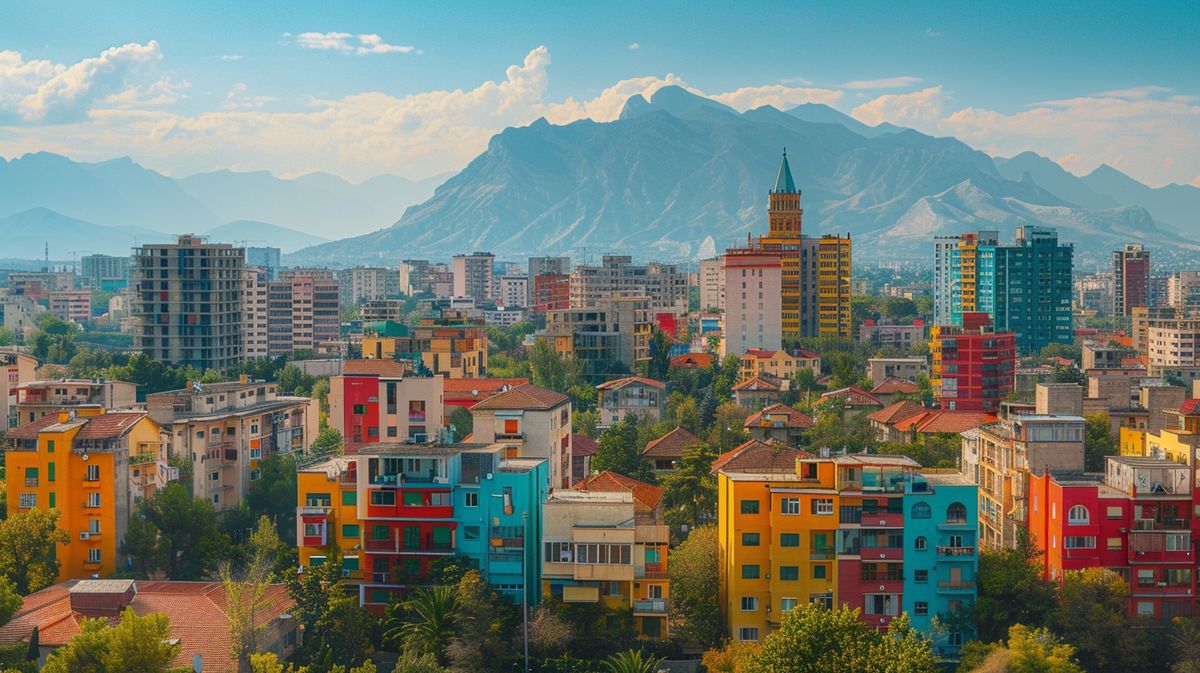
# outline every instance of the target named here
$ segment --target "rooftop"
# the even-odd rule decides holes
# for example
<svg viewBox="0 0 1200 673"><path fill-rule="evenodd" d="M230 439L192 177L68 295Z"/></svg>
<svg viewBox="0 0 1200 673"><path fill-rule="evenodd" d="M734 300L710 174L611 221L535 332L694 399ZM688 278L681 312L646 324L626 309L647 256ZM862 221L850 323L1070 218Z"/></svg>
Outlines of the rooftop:
<svg viewBox="0 0 1200 673"><path fill-rule="evenodd" d="M783 427L794 428L809 428L814 424L813 418L784 404L778 403L766 407L748 417L744 423L744 428L761 427L770 427L766 424L773 424L777 421L784 421Z"/></svg>
<svg viewBox="0 0 1200 673"><path fill-rule="evenodd" d="M78 440L97 440L117 438L125 434L147 415L143 410L135 412L109 412L94 416L77 416L64 422L59 422L59 413L50 413L32 422L9 431L6 436L12 439L35 440L41 432L64 432L79 427L79 431L74 438Z"/></svg>
<svg viewBox="0 0 1200 673"><path fill-rule="evenodd" d="M480 402L471 407L472 410L508 410L523 409L548 410L568 402L569 398L565 395L530 384L524 384L495 395Z"/></svg>
<svg viewBox="0 0 1200 673"><path fill-rule="evenodd" d="M359 375L366 376L373 375L388 378L402 378L412 373L412 368L408 363L390 359L362 359L358 360L345 360L342 364L342 375Z"/></svg>
<svg viewBox="0 0 1200 673"><path fill-rule="evenodd" d="M682 456L685 448L700 443L700 439L690 432L680 427L677 427L661 436L648 442L643 451L644 455L652 457L675 458Z"/></svg>
<svg viewBox="0 0 1200 673"><path fill-rule="evenodd" d="M594 475L575 485L573 489L581 491L614 492L624 492L631 493L634 500L640 509L647 511L655 509L658 505L664 493L664 489L611 471L605 471Z"/></svg>
<svg viewBox="0 0 1200 673"><path fill-rule="evenodd" d="M644 377L632 376L609 381L596 386L598 390L607 390L618 389L633 384L639 384L660 389L665 388L665 383Z"/></svg>

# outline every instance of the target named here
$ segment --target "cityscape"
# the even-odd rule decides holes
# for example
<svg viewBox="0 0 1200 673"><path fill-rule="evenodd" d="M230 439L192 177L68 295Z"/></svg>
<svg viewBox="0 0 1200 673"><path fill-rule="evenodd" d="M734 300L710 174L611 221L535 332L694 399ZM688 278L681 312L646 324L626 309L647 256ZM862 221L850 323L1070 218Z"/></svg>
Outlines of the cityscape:
<svg viewBox="0 0 1200 673"><path fill-rule="evenodd" d="M228 9L228 29L196 56L196 34L218 9L140 11L120 1L107 13L84 9L55 26L46 7L12 7L13 28L0 27L0 664L2 673L936 673L1195 673L1200 671L1200 159L1194 7L1166 2L1158 14L1110 6L1062 44L1095 60L1058 66L1071 86L1044 72L1000 94L960 74L954 54L996 57L979 21L1021 44L1036 30L991 6L885 17L883 8L757 8L828 26L857 20L877 43L858 64L782 66L738 29L784 46L782 27L747 23L746 11L698 3L694 29L738 65L716 61L678 27L658 30L679 7L604 8L589 31L578 10L478 7L478 17L370 2L360 8ZM1185 61L1152 69L1154 50L1130 43L1105 54L1096 45L1119 29L1156 32ZM535 32L547 42L482 85L476 73ZM511 32L483 37L460 63L445 53L489 21ZM847 38L822 34L796 50L804 59ZM59 44L71 23L90 35L85 53ZM893 50L906 76L869 80ZM757 68L774 83L750 86L731 78ZM563 81L547 82L551 50L563 57ZM307 32L296 23L345 24L345 32ZM991 62L978 71L999 84L1005 71ZM614 18L637 15L645 26L632 32ZM1039 101L1018 112L1003 97Z"/></svg>

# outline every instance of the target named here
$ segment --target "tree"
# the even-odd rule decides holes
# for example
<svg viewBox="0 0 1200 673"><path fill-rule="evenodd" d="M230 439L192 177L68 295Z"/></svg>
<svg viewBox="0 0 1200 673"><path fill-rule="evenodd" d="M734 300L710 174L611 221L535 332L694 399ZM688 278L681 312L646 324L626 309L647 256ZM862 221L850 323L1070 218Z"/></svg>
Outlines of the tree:
<svg viewBox="0 0 1200 673"><path fill-rule="evenodd" d="M0 627L8 622L17 611L21 609L23 602L22 596L17 590L13 583L8 577L0 576Z"/></svg>
<svg viewBox="0 0 1200 673"><path fill-rule="evenodd" d="M1066 573L1058 592L1058 603L1049 616L1049 625L1076 648L1077 656L1082 667L1091 673L1121 672L1138 670L1141 661L1137 639L1127 614L1129 589L1123 579L1114 571L1097 567Z"/></svg>
<svg viewBox="0 0 1200 673"><path fill-rule="evenodd" d="M303 572L290 573L283 579L288 588L289 595L295 602L292 613L305 636L299 655L300 660L308 661L321 651L327 640L337 636L323 630L322 618L336 597L343 594L341 583L341 554L334 548L327 555L326 562L305 568Z"/></svg>
<svg viewBox="0 0 1200 673"><path fill-rule="evenodd" d="M597 450L591 461L593 470L600 472L609 470L648 483L655 483L656 479L652 466L642 452L642 445L639 440L639 431L636 419L627 417L607 428L600 433Z"/></svg>
<svg viewBox="0 0 1200 673"><path fill-rule="evenodd" d="M1019 623L1044 623L1047 614L1054 606L1053 585L1042 580L1041 566L1033 561L1039 556L1026 537L1022 536L1017 549L992 550L986 549L980 552L979 569L977 577L978 595L975 605L975 618L979 639L988 642L1002 640L1012 627Z"/></svg>
<svg viewBox="0 0 1200 673"><path fill-rule="evenodd" d="M338 593L329 603L317 621L317 629L325 635L322 651L327 660L338 666L353 667L364 665L363 670L368 670L363 663L374 651L372 644L375 620L367 610L359 605L357 596L349 596L344 593Z"/></svg>
<svg viewBox="0 0 1200 673"><path fill-rule="evenodd" d="M599 422L599 412L596 410L587 411L573 410L572 415L572 433L591 438L595 438L597 434L597 426Z"/></svg>
<svg viewBox="0 0 1200 673"><path fill-rule="evenodd" d="M330 425L320 429L310 446L309 453L314 456L328 456L341 455L343 450L343 439L341 433L335 428Z"/></svg>
<svg viewBox="0 0 1200 673"><path fill-rule="evenodd" d="M1070 645L1062 642L1046 629L1032 629L1020 624L1010 627L1007 647L1008 655L1007 671L1011 673L1084 673L1084 668L1074 661L1074 648Z"/></svg>
<svg viewBox="0 0 1200 673"><path fill-rule="evenodd" d="M14 514L0 522L0 574L9 579L19 595L26 595L51 585L57 580L59 565L56 555L55 544L66 544L69 540L67 533L58 527L59 513L55 510L32 509Z"/></svg>
<svg viewBox="0 0 1200 673"><path fill-rule="evenodd" d="M473 570L465 574L456 588L457 602L460 608L455 618L456 635L452 640L447 653L451 663L450 670L459 673L474 673L481 670L495 670L506 654L505 640L500 635L505 632L497 598L478 572Z"/></svg>
<svg viewBox="0 0 1200 673"><path fill-rule="evenodd" d="M1089 383L1086 374L1073 366L1055 365L1053 383L1076 383L1085 386Z"/></svg>
<svg viewBox="0 0 1200 673"><path fill-rule="evenodd" d="M565 394L572 386L582 383L582 361L572 358L565 358L556 351L551 343L545 339L536 339L529 353L529 362L532 373L532 383L537 386Z"/></svg>
<svg viewBox="0 0 1200 673"><path fill-rule="evenodd" d="M1105 470L1105 457L1119 454L1117 443L1112 434L1110 416L1106 413L1100 412L1086 416L1084 441L1085 455L1085 471L1098 472Z"/></svg>
<svg viewBox="0 0 1200 673"><path fill-rule="evenodd" d="M238 673L251 673L250 655L259 651L261 636L265 628L255 616L268 607L267 597L279 558L288 554L288 547L282 543L269 519L263 516L249 542L250 557L244 569L236 570L228 562L221 568L221 578L225 589L226 609L230 622L231 659L236 663Z"/></svg>
<svg viewBox="0 0 1200 673"><path fill-rule="evenodd" d="M1187 618L1179 617L1172 621L1169 638L1176 660L1171 673L1200 673L1200 623L1194 618Z"/></svg>
<svg viewBox="0 0 1200 673"><path fill-rule="evenodd" d="M731 402L726 402L719 405L715 410L707 438L709 445L719 454L730 450L751 439L743 426L750 413L747 409Z"/></svg>
<svg viewBox="0 0 1200 673"><path fill-rule="evenodd" d="M566 654L575 636L572 626L562 615L562 605L556 602L546 601L532 610L529 620L529 638L530 644L534 651L544 656L561 656Z"/></svg>
<svg viewBox="0 0 1200 673"><path fill-rule="evenodd" d="M714 649L706 650L701 661L703 668L709 673L747 673L751 660L758 652L758 645L747 642L730 642L720 649Z"/></svg>
<svg viewBox="0 0 1200 673"><path fill-rule="evenodd" d="M683 537L683 533L705 523L711 522L716 515L717 503L716 477L711 472L712 465L717 456L707 444L699 443L685 448L676 468L664 478L664 517L676 539Z"/></svg>
<svg viewBox="0 0 1200 673"><path fill-rule="evenodd" d="M857 414L843 418L841 411L835 406L826 406L818 413L813 425L807 432L807 444L814 451L825 448L837 451L844 449L851 453L866 451L874 448L877 443L877 434L865 415Z"/></svg>
<svg viewBox="0 0 1200 673"><path fill-rule="evenodd" d="M695 435L701 434L702 429L699 406L696 398L674 390L668 395L667 404L667 416L670 425L682 428Z"/></svg>
<svg viewBox="0 0 1200 673"><path fill-rule="evenodd" d="M886 634L866 625L860 618L860 610L841 605L832 610L810 603L804 603L784 615L780 628L766 637L758 654L752 657L749 668L751 673L881 673L895 671L910 673L932 673L937 670L937 661L930 642L915 632L904 615L894 618Z"/></svg>
<svg viewBox="0 0 1200 673"><path fill-rule="evenodd" d="M246 495L245 502L252 515L268 517L275 525L277 530L282 532L281 537L286 542L294 544L296 524L295 520L297 483L297 470L295 461L289 455L271 455L259 463L259 478L252 481Z"/></svg>
<svg viewBox="0 0 1200 673"><path fill-rule="evenodd" d="M642 651L630 649L611 655L604 660L604 670L608 673L655 673L665 659L651 655L646 655Z"/></svg>
<svg viewBox="0 0 1200 673"><path fill-rule="evenodd" d="M80 632L66 645L52 652L42 669L43 673L168 673L168 663L178 654L182 646L170 640L170 622L166 615L155 613L139 616L130 608L126 608L116 626L110 628L106 619L84 618L80 625Z"/></svg>
<svg viewBox="0 0 1200 673"><path fill-rule="evenodd" d="M421 589L402 606L402 614L389 618L384 636L393 642L401 642L405 651L433 655L439 665L445 665L447 661L446 649L454 632L454 620L459 607L456 587L450 586L434 586Z"/></svg>
<svg viewBox="0 0 1200 673"><path fill-rule="evenodd" d="M211 502L191 496L185 487L177 482L173 482L141 502L140 514L158 530L158 549L169 578L175 580L195 580L210 576L228 545L228 540L217 528L215 512Z"/></svg>
<svg viewBox="0 0 1200 673"><path fill-rule="evenodd" d="M455 442L460 440L473 432L473 415L464 407L456 406L449 415L448 420L449 425L453 426Z"/></svg>
<svg viewBox="0 0 1200 673"><path fill-rule="evenodd" d="M694 643L704 648L713 647L721 641L724 633L722 625L718 595L714 588L719 585L719 536L716 526L708 525L693 529L685 540L671 552L668 573L671 584L672 608L670 615L672 620L671 631L683 641Z"/></svg>
<svg viewBox="0 0 1200 673"><path fill-rule="evenodd" d="M137 577L143 579L148 579L163 563L161 549L158 543L158 529L138 513L132 513L128 520L125 538L122 542L122 552L129 557Z"/></svg>
<svg viewBox="0 0 1200 673"><path fill-rule="evenodd" d="M654 329L649 341L649 359L646 363L646 377L665 382L668 374L670 359L670 346L666 334L658 329Z"/></svg>
<svg viewBox="0 0 1200 673"><path fill-rule="evenodd" d="M442 667L435 656L429 653L421 654L406 649L401 654L393 670L393 673L442 673L444 669Z"/></svg>

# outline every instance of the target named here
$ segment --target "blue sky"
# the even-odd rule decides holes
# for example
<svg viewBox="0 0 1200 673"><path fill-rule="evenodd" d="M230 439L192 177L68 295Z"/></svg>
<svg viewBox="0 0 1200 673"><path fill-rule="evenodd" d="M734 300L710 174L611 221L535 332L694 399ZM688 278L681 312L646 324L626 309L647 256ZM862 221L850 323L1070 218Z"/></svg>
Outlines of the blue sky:
<svg viewBox="0 0 1200 673"><path fill-rule="evenodd" d="M1200 73L1200 14L1194 2L1158 2L1150 12L1117 2L901 3L864 2L812 3L553 2L510 7L487 3L120 2L46 3L0 2L0 156L47 148L87 161L128 154L148 166L178 175L212 168L266 169L285 176L321 169L357 180L382 171L414 177L460 168L496 130L543 116L561 124L585 116L606 121L627 95L679 83L738 108L823 101L870 123L887 120L938 135L953 135L996 155L1035 149L1081 174L1106 161L1151 184L1200 182Z"/></svg>

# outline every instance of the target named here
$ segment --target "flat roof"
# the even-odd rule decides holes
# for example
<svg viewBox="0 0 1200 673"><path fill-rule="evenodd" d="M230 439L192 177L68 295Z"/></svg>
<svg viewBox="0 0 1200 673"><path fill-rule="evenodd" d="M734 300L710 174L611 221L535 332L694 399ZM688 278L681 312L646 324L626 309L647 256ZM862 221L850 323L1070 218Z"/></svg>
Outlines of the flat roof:
<svg viewBox="0 0 1200 673"><path fill-rule="evenodd" d="M1085 418L1081 416L1069 415L1039 414L1018 414L1016 418L1020 421L1061 421L1084 422Z"/></svg>
<svg viewBox="0 0 1200 673"><path fill-rule="evenodd" d="M921 476L929 483L933 485L962 486L973 486L976 484L959 471L948 471L946 472L920 472Z"/></svg>
<svg viewBox="0 0 1200 673"><path fill-rule="evenodd" d="M413 455L450 456L465 452L490 452L499 450L506 445L499 443L410 444L402 443L377 443L361 447L357 450L357 454L374 455Z"/></svg>
<svg viewBox="0 0 1200 673"><path fill-rule="evenodd" d="M256 414L276 409L283 409L310 402L311 398L286 396L288 397L278 397L274 400L243 407L212 412L188 413L177 413L169 424L176 422L199 422L214 421L227 418Z"/></svg>

